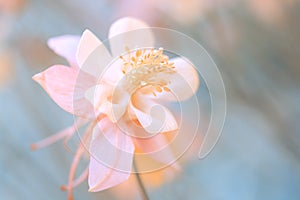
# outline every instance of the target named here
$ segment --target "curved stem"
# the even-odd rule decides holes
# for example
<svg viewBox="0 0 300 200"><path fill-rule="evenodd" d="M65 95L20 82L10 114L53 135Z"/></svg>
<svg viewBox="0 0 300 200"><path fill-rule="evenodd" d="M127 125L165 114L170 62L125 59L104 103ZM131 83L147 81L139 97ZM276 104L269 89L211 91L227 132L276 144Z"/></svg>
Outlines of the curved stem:
<svg viewBox="0 0 300 200"><path fill-rule="evenodd" d="M139 174L137 168L138 170L137 165L135 159L135 158L134 156L133 163L133 168L134 168L137 180L140 190L141 194L142 194L143 200L150 200L149 196L148 195L144 185Z"/></svg>

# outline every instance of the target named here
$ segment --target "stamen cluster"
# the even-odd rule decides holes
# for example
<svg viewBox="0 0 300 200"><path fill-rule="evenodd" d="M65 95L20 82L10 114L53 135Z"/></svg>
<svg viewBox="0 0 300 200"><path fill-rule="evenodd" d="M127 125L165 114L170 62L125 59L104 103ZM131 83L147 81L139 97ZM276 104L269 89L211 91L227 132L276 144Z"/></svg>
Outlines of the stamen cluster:
<svg viewBox="0 0 300 200"><path fill-rule="evenodd" d="M171 82L168 79L168 75L175 73L175 67L173 62L169 63L169 57L163 54L163 48L159 48L158 50L152 49L150 51L145 49L141 50L137 50L133 53L128 51L126 56L120 56L120 58L123 62L123 67L122 71L125 75L124 82L124 88L130 93L135 91L136 89L147 86L154 86L156 92L160 92L164 91L168 92L172 91L166 86ZM157 96L154 91L152 91L153 95Z"/></svg>

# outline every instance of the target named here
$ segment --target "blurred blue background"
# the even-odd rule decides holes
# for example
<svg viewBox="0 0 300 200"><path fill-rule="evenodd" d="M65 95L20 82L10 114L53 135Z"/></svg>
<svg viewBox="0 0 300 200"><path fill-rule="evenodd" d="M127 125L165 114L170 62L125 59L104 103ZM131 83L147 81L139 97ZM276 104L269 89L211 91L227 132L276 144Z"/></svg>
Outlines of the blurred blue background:
<svg viewBox="0 0 300 200"><path fill-rule="evenodd" d="M203 0L144 0L106 0L100 1L83 0L0 0L0 158L0 189L1 199L65 199L67 195L59 190L59 186L67 181L68 171L73 156L60 143L36 152L30 152L29 144L56 132L72 123L73 118L60 109L37 84L31 80L31 76L53 64L66 62L48 48L46 44L47 39L54 36L66 34L80 35L84 29L89 28L102 39L106 39L110 23L123 16L134 16L146 21L149 25L174 29L189 35L205 47L218 66L224 79L228 101L227 117L222 135L217 145L207 158L190 162L184 166L184 171L173 180L149 191L150 199L171 199L244 200L263 199L280 200L284 199L293 200L300 199L300 134L299 130L300 110L300 69L299 64L300 4L295 0L280 1L276 0L221 0L217 1ZM96 193L88 193L86 183L75 189L75 199L128 199L125 195L115 195L110 191ZM209 97L203 96L203 102ZM201 98L201 87L198 94Z"/></svg>

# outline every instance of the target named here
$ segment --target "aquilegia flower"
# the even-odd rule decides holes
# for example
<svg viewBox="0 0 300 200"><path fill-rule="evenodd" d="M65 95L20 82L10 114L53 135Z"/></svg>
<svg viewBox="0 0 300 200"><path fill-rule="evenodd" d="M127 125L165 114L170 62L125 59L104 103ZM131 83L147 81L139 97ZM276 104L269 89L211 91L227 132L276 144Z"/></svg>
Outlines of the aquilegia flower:
<svg viewBox="0 0 300 200"><path fill-rule="evenodd" d="M64 137L66 141L73 135L77 128L89 123L80 143L71 166L68 184L61 189L68 190L68 198L72 200L72 189L88 177L89 191L96 192L115 186L127 180L131 173L135 148L162 163L171 164L174 168L178 168L171 150L165 147L168 143L163 133L178 130L178 124L170 111L157 102L162 101L172 101L185 100L195 93L199 84L198 75L191 63L182 58L169 59L164 53L162 48L154 49L154 39L151 31L144 22L133 18L122 18L114 23L111 27L109 33L111 54L94 34L87 29L81 37L68 35L50 39L48 44L51 49L68 60L70 66L54 65L33 77L45 90L56 103L63 109L77 117L77 121L70 127L42 141L32 145L33 149L44 147ZM88 148L90 162L88 167L78 178L74 180L77 165L85 152L85 148ZM142 38L130 35L129 31L144 28ZM159 154L151 152L164 148Z"/></svg>

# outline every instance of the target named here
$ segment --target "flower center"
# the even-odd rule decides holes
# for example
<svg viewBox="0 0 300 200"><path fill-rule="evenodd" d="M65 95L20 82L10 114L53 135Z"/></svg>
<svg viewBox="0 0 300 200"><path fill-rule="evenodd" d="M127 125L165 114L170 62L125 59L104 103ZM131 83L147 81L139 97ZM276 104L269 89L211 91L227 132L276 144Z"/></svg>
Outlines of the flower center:
<svg viewBox="0 0 300 200"><path fill-rule="evenodd" d="M136 90L143 87L150 86L154 86L151 91L154 96L156 96L156 92L168 92L172 91L166 86L170 83L169 76L176 72L175 69L174 63L170 63L168 56L163 54L163 48L159 48L158 50L153 49L149 50L138 50L131 54L127 48L127 53L126 57L121 55L120 58L123 62L123 67L122 71L125 75L123 81L122 79L122 84L124 88L128 93L132 94Z"/></svg>

